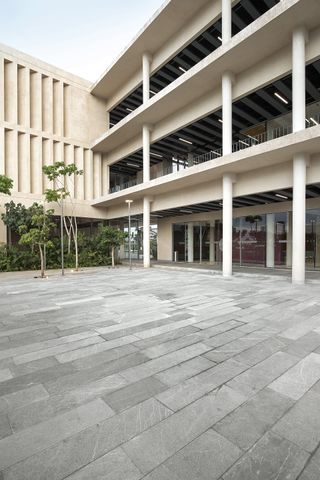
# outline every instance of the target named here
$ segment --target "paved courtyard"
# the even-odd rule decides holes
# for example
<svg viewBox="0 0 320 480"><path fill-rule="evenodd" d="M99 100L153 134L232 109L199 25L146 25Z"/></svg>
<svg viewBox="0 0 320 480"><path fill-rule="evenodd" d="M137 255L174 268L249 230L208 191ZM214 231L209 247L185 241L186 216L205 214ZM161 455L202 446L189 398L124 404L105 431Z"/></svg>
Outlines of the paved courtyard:
<svg viewBox="0 0 320 480"><path fill-rule="evenodd" d="M0 275L0 474L1 480L93 480L97 479L114 480L320 480L320 283L312 282L305 286L293 287L286 278L237 276L227 280L209 273L155 269L150 270L121 268L116 270L104 269L42 280L33 277L32 273Z"/></svg>

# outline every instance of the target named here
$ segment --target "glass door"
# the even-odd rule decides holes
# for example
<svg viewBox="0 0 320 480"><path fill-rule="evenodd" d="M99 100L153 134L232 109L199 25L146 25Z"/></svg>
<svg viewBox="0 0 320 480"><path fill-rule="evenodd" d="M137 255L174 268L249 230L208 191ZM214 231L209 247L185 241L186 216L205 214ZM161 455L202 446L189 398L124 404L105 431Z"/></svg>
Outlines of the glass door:
<svg viewBox="0 0 320 480"><path fill-rule="evenodd" d="M306 269L320 269L320 208L315 210L308 210L306 216Z"/></svg>

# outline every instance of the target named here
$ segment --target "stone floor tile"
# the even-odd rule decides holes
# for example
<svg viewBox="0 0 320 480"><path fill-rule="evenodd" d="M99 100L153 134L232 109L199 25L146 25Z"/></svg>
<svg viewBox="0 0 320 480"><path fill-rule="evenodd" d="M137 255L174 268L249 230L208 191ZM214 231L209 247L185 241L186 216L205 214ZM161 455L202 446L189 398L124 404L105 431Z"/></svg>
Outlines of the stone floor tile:
<svg viewBox="0 0 320 480"><path fill-rule="evenodd" d="M194 440L168 460L165 462L165 466L175 475L184 480L215 480L221 477L238 458L242 455L242 451L222 436L210 429L206 432Z"/></svg>
<svg viewBox="0 0 320 480"><path fill-rule="evenodd" d="M120 447L114 450L95 461L90 463L85 467L68 477L68 480L122 480L138 480L142 478L142 475L126 454L124 452Z"/></svg>
<svg viewBox="0 0 320 480"><path fill-rule="evenodd" d="M3 472L5 480L61 480L93 461L101 457L145 430L160 422L171 414L169 410L154 399L150 399L104 421L86 429L45 450L26 459L10 467Z"/></svg>
<svg viewBox="0 0 320 480"><path fill-rule="evenodd" d="M8 417L7 415L2 415L4 414L0 415L0 440L12 434L12 432Z"/></svg>
<svg viewBox="0 0 320 480"><path fill-rule="evenodd" d="M4 469L43 450L76 433L113 415L113 411L100 399L99 399L64 414L42 423L0 440L0 469Z"/></svg>
<svg viewBox="0 0 320 480"><path fill-rule="evenodd" d="M157 379L152 377L149 377L129 385L122 388L118 389L112 393L104 395L103 398L106 403L116 412L119 412L133 406L146 400L152 397L166 389L167 387Z"/></svg>
<svg viewBox="0 0 320 480"><path fill-rule="evenodd" d="M177 351L149 361L139 366L130 368L121 372L121 375L129 381L134 382L155 374L163 370L165 370L184 361L202 354L209 350L209 347L199 342L193 345L184 348Z"/></svg>
<svg viewBox="0 0 320 480"><path fill-rule="evenodd" d="M277 352L266 359L237 376L234 383L243 383L250 386L253 386L257 391L265 387L299 361L299 358L282 352Z"/></svg>
<svg viewBox="0 0 320 480"><path fill-rule="evenodd" d="M169 386L173 386L189 378L213 367L216 364L203 356L201 356L186 361L167 370L161 372L155 375L155 378L159 379L163 383Z"/></svg>
<svg viewBox="0 0 320 480"><path fill-rule="evenodd" d="M293 404L292 400L269 389L264 389L256 395L227 416L214 426L214 429L242 449L247 450L263 436L272 426L276 421L280 419Z"/></svg>
<svg viewBox="0 0 320 480"><path fill-rule="evenodd" d="M272 389L295 400L297 400L303 396L320 378L320 354L312 353L304 358L298 363L287 371L268 386Z"/></svg>
<svg viewBox="0 0 320 480"><path fill-rule="evenodd" d="M310 456L306 452L287 440L269 431L251 450L238 460L230 470L223 476L223 480L296 480Z"/></svg>
<svg viewBox="0 0 320 480"><path fill-rule="evenodd" d="M137 341L133 345L138 348L142 350L152 347L164 342L174 340L187 335L199 332L199 329L194 326L189 326L181 328L152 337L142 340Z"/></svg>
<svg viewBox="0 0 320 480"><path fill-rule="evenodd" d="M153 359L167 354L196 343L199 343L201 340L197 334L189 335L182 337L178 339L166 341L167 342L154 346L150 347L142 351L148 358Z"/></svg>
<svg viewBox="0 0 320 480"><path fill-rule="evenodd" d="M303 358L308 354L320 347L320 334L315 332L309 332L309 333L290 343L284 351Z"/></svg>
<svg viewBox="0 0 320 480"><path fill-rule="evenodd" d="M69 391L97 380L104 378L109 375L128 369L129 365L139 365L148 360L142 353L138 352L109 362L103 363L85 370L75 371L69 375L65 375L45 383L45 387L51 395ZM60 365L63 366L67 366L70 364Z"/></svg>
<svg viewBox="0 0 320 480"><path fill-rule="evenodd" d="M272 337L248 349L233 357L236 360L251 366L253 366L269 357L273 354L281 350L285 350L287 346L286 342L279 338ZM288 354L293 352L288 352L286 349Z"/></svg>
<svg viewBox="0 0 320 480"><path fill-rule="evenodd" d="M21 376L15 377L7 381L0 383L0 403L1 401L1 396L16 392L20 390L28 388L31 385L41 384L45 382L52 381L60 378L60 379L73 373L77 370L70 364L66 364L64 365L58 365L44 369L34 371L31 373L25 374Z"/></svg>
<svg viewBox="0 0 320 480"><path fill-rule="evenodd" d="M104 342L102 338L98 336L94 336L87 338L73 342L67 343L60 345L33 352L28 353L16 356L13 358L16 365L27 363L31 361L36 360L47 357L49 357L72 350L80 349L89 345L92 345Z"/></svg>
<svg viewBox="0 0 320 480"><path fill-rule="evenodd" d="M244 397L234 392L226 387L223 387L215 392L202 398L178 412L169 417L165 420L123 445L124 450L143 473L147 474L181 449L245 401Z"/></svg>
<svg viewBox="0 0 320 480"><path fill-rule="evenodd" d="M126 344L126 345L108 350L98 353L92 354L83 358L78 359L73 361L72 364L77 370L84 370L95 367L104 363L110 362L121 358L139 351L139 349L131 344Z"/></svg>
<svg viewBox="0 0 320 480"><path fill-rule="evenodd" d="M53 417L69 411L86 403L120 388L128 383L120 375L115 374L87 384L79 387L66 393L57 394L43 400L32 403L20 408L16 409L9 413L9 418L13 431L17 432L31 426L47 420Z"/></svg>
<svg viewBox="0 0 320 480"><path fill-rule="evenodd" d="M316 448L320 441L320 417L319 413L320 409L320 395L310 391L298 401L288 413L277 422L273 428L274 431L298 445L305 450L312 453Z"/></svg>
<svg viewBox="0 0 320 480"><path fill-rule="evenodd" d="M5 369L0 369L0 382L2 382L10 379L14 377L13 376L9 368L3 368Z"/></svg>
<svg viewBox="0 0 320 480"><path fill-rule="evenodd" d="M5 414L14 410L15 409L43 399L48 398L49 395L46 389L41 385L35 385L24 389L4 395L0 397L0 414Z"/></svg>
<svg viewBox="0 0 320 480"><path fill-rule="evenodd" d="M182 408L206 394L212 391L243 371L248 367L232 360L229 360L224 363L217 365L206 371L172 387L156 396L159 400L173 410L176 411Z"/></svg>

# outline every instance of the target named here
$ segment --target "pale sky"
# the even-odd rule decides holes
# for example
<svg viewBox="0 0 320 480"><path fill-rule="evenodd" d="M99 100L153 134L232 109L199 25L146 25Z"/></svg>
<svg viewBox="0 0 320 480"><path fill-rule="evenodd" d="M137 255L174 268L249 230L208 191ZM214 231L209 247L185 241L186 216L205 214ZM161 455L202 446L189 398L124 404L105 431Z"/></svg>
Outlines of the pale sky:
<svg viewBox="0 0 320 480"><path fill-rule="evenodd" d="M8 45L70 72L92 81L96 80L143 26L164 1L162 0L0 0L1 13L0 18L0 43Z"/></svg>

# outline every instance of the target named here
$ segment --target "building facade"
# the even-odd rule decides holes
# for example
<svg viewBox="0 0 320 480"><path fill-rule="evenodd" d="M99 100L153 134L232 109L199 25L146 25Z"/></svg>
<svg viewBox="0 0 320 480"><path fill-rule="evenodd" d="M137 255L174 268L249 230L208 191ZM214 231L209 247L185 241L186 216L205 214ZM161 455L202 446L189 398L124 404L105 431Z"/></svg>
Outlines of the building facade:
<svg viewBox="0 0 320 480"><path fill-rule="evenodd" d="M162 261L205 262L221 266L224 276L231 276L233 265L291 269L293 282L300 283L305 280L305 269L320 269L320 0L167 0L127 48L94 85L5 47L1 47L0 171L14 179L13 199L28 203L41 198L42 191L47 185L41 171L42 165L62 159L84 169L83 177L75 182L73 192L77 215L82 218L104 219L126 228L128 199L132 200L131 207L135 228L144 237L136 253L142 256L145 268L150 266L150 225L157 225L157 259Z"/></svg>

